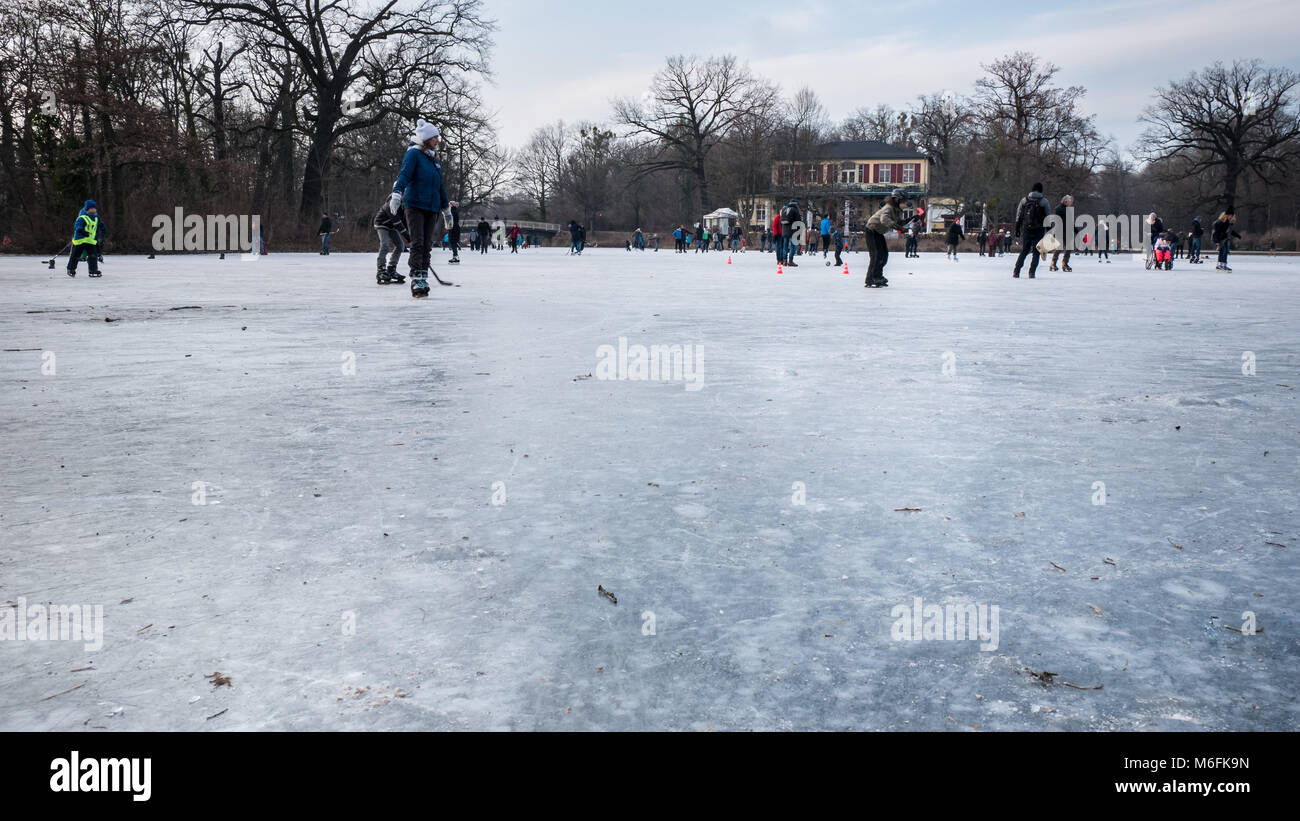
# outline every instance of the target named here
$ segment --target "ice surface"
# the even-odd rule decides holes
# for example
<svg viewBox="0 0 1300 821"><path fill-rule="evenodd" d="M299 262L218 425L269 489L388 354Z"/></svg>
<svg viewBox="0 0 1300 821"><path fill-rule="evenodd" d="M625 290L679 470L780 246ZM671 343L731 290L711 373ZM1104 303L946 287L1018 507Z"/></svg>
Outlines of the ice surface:
<svg viewBox="0 0 1300 821"><path fill-rule="evenodd" d="M0 258L0 362L4 453L0 490L0 603L102 604L106 628L101 650L70 641L0 641L0 730L453 729L1296 729L1300 345L1300 259L1237 256L1232 275L1180 262L1171 273L1077 257L1074 273L1011 280L1009 260L892 257L888 290L864 290L865 254L849 255L850 276L811 260L777 277L770 255L693 255L596 249L574 259L557 250L471 255L439 272L461 284L415 302L404 286L375 286L372 255L273 255L258 259L109 257L100 281L48 270L33 258ZM970 641L894 641L890 628L914 602L998 606L998 649ZM701 345L701 390L678 381L599 380L599 348L641 345ZM1238 633L1249 610L1263 633Z"/></svg>

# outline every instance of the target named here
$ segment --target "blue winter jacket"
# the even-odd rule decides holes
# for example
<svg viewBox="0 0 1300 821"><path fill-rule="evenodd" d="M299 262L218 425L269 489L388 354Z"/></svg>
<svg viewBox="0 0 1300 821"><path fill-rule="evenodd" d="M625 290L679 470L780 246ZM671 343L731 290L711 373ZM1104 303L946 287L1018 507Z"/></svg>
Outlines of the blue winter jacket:
<svg viewBox="0 0 1300 821"><path fill-rule="evenodd" d="M96 234L97 245L103 236L102 224L98 214L94 215L88 214L88 209L97 205L93 200L86 200L83 206L74 222L74 229L73 240L75 244L77 240L86 241L90 235L89 230L91 221L98 223Z"/></svg>
<svg viewBox="0 0 1300 821"><path fill-rule="evenodd" d="M400 172L392 192L403 194L405 207L435 212L444 210L450 202L444 188L440 163L428 156L416 143L412 142L406 152Z"/></svg>

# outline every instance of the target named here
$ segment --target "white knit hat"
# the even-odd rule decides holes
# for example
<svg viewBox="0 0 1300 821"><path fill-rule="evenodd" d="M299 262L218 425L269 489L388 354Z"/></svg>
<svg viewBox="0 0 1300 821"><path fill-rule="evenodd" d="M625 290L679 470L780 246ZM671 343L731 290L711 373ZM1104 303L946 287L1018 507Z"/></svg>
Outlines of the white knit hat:
<svg viewBox="0 0 1300 821"><path fill-rule="evenodd" d="M439 130L434 124L430 123L423 119L418 119L413 140L418 144L422 145L431 138L440 136Z"/></svg>

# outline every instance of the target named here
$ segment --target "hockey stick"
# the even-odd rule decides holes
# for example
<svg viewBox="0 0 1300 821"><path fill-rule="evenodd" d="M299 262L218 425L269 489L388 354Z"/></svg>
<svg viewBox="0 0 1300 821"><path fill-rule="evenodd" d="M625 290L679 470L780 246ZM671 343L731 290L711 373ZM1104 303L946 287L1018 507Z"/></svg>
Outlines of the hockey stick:
<svg viewBox="0 0 1300 821"><path fill-rule="evenodd" d="M435 271L430 270L430 274L440 285L445 286L452 286L455 284L450 281L444 281L437 275Z"/></svg>
<svg viewBox="0 0 1300 821"><path fill-rule="evenodd" d="M42 263L47 264L49 269L54 269L56 259L69 250L72 246L72 242L69 242L59 251L48 260L43 260Z"/></svg>

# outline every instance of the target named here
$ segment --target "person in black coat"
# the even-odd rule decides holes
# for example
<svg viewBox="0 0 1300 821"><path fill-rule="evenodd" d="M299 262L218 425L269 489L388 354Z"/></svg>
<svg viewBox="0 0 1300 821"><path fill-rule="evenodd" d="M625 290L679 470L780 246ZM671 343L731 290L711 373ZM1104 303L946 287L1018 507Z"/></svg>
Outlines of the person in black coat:
<svg viewBox="0 0 1300 821"><path fill-rule="evenodd" d="M1040 255L1036 245L1044 236L1046 231L1044 222L1050 213L1050 203L1044 195L1042 182L1034 183L1031 191L1020 202L1016 210L1015 230L1021 237L1022 247L1013 271L1013 278L1019 278L1026 257L1032 254L1028 277L1035 278Z"/></svg>
<svg viewBox="0 0 1300 821"><path fill-rule="evenodd" d="M386 198L379 208L372 223L378 234L380 243L377 265L376 280L378 284L405 283L405 277L397 272L396 267L403 251L410 243L409 231L406 224L405 207L400 205L395 214L390 210L389 203Z"/></svg>
<svg viewBox="0 0 1300 821"><path fill-rule="evenodd" d="M1234 229L1236 221L1235 210L1233 206L1228 206L1212 226L1212 241L1218 245L1218 263L1215 269L1227 272L1232 272L1227 263L1232 238L1240 239L1241 235Z"/></svg>
<svg viewBox="0 0 1300 821"><path fill-rule="evenodd" d="M946 257L957 262L958 243L965 238L964 228L962 224L962 217L956 216L946 232Z"/></svg>
<svg viewBox="0 0 1300 821"><path fill-rule="evenodd" d="M491 227L484 217L480 217L480 221L477 224L476 229L478 233L478 249L481 254L486 254L491 241Z"/></svg>
<svg viewBox="0 0 1300 821"><path fill-rule="evenodd" d="M321 238L322 246L321 255L329 255L329 237L333 231L332 226L332 222L328 214L324 213L322 216L322 220L318 229L318 234Z"/></svg>
<svg viewBox="0 0 1300 821"><path fill-rule="evenodd" d="M455 201L450 203L450 210L452 217L452 223L448 230L448 239L452 253L452 257L449 263L459 263L459 241L461 232L461 228L459 218L459 203Z"/></svg>
<svg viewBox="0 0 1300 821"><path fill-rule="evenodd" d="M1201 224L1199 216L1193 218L1191 229L1188 234L1188 258L1190 263L1201 263L1200 255L1204 230Z"/></svg>

